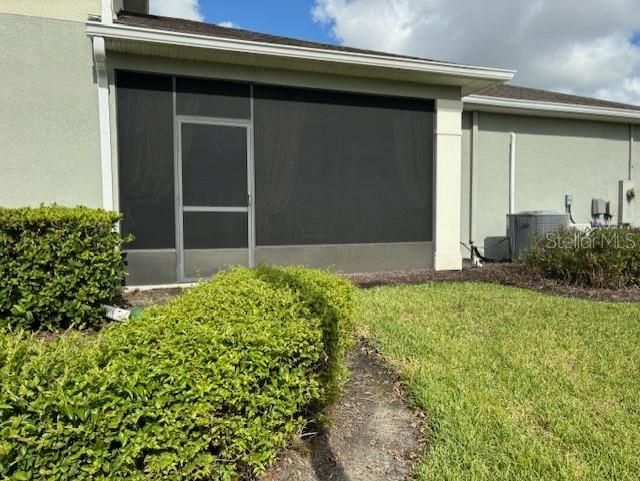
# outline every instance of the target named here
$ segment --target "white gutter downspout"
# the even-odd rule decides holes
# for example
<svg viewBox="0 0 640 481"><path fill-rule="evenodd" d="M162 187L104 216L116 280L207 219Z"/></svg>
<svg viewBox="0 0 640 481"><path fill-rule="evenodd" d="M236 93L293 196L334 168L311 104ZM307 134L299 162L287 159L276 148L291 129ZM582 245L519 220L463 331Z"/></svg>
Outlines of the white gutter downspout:
<svg viewBox="0 0 640 481"><path fill-rule="evenodd" d="M98 93L99 122L100 136L101 166L102 190L102 207L106 210L114 210L113 185L111 143L110 118L109 105L109 89L106 60L106 51L104 37L93 37L93 45L94 61L96 73Z"/></svg>
<svg viewBox="0 0 640 481"><path fill-rule="evenodd" d="M469 219L469 240L470 244L475 243L477 235L476 235L475 210L477 207L477 178L479 170L478 167L478 152L479 130L479 112L475 110L472 114L471 143L470 154L470 184Z"/></svg>
<svg viewBox="0 0 640 481"><path fill-rule="evenodd" d="M516 175L515 171L516 167L516 134L512 132L510 135L510 145L509 168L509 208L508 212L510 215L515 213L515 208L516 180Z"/></svg>
<svg viewBox="0 0 640 481"><path fill-rule="evenodd" d="M108 25L113 25L113 7L112 0L102 0L101 5L101 23Z"/></svg>
<svg viewBox="0 0 640 481"><path fill-rule="evenodd" d="M629 157L628 176L628 180L631 181L633 177L633 171L634 167L633 162L634 148L633 150L635 140L634 137L634 125L629 123Z"/></svg>

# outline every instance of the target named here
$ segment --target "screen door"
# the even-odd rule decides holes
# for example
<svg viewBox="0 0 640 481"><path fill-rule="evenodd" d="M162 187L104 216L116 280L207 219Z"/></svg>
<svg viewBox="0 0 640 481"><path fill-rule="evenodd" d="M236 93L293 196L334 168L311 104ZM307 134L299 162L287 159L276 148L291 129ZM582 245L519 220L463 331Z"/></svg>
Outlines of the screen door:
<svg viewBox="0 0 640 481"><path fill-rule="evenodd" d="M178 242L179 246L178 265L178 275L181 281L210 276L228 265L250 265L252 230L250 175L250 124L242 121L230 121L178 118L178 143L179 147L177 162L179 183L178 188Z"/></svg>

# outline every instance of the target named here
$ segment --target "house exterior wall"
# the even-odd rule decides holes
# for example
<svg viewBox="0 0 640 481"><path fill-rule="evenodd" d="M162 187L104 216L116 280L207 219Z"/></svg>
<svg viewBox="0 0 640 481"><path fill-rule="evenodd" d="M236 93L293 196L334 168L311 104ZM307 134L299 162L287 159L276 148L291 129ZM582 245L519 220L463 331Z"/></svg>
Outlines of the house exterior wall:
<svg viewBox="0 0 640 481"><path fill-rule="evenodd" d="M517 134L516 187L516 211L545 209L564 211L564 194L573 194L575 221L589 223L591 198L598 197L611 201L615 212L618 208L619 180L628 179L640 188L640 127L625 124L479 112L479 131L474 140L473 112L462 112L460 88L287 70L211 62L202 62L108 52L110 91L113 192L118 210L118 171L114 71L120 69L382 95L432 99L436 102L434 239L442 248L436 249L433 242L393 244L257 247L257 262L329 264L337 258L345 271L427 268L457 269L459 265L457 242L473 240L490 257L505 257L509 246L505 241L508 200L509 133ZM9 207L53 202L69 205L83 204L96 207L102 204L98 107L91 43L84 23L88 14L100 14L101 0L4 0L0 6L0 40L5 47L0 56L0 69L10 73L0 85L0 146L2 150L0 186L0 205ZM174 265L175 252L160 260L161 252L145 253L156 264ZM640 223L638 200L626 207L634 223ZM131 258L132 264L146 265L147 260ZM461 246L462 254L468 258L469 250Z"/></svg>
<svg viewBox="0 0 640 481"><path fill-rule="evenodd" d="M101 185L97 96L94 80L91 43L83 22L0 13L0 41L3 46L0 56L0 70L6 74L0 84L0 141L2 174L0 178L0 206L11 207L55 202L66 205L82 204L97 207L101 205ZM43 0L39 2L25 2L25 8L41 4L57 3ZM24 2L2 3L2 11ZM60 2L68 6L75 2Z"/></svg>
<svg viewBox="0 0 640 481"><path fill-rule="evenodd" d="M565 211L565 193L573 194L573 217L577 223L589 223L591 219L591 198L600 198L611 201L615 213L618 209L618 181L628 178L629 156L629 125L581 120L559 119L480 112L474 181L477 189L477 202L473 215L477 237L473 241L488 257L501 258L508 256L508 244L505 240L507 223L508 201L509 140L511 131L516 134L516 211L545 210ZM464 149L463 178L468 180L470 149ZM470 222L467 208L463 213L462 228ZM470 121L466 120L464 127L465 137L470 137ZM462 203L469 205L469 194L463 194ZM640 172L636 172L634 182L640 182ZM633 218L636 223L640 220L634 209ZM465 113L465 117L470 117L472 113ZM463 235L462 242L468 241Z"/></svg>
<svg viewBox="0 0 640 481"><path fill-rule="evenodd" d="M111 89L111 131L117 133L116 90L114 83L116 70L170 74L181 76L223 79L281 85L384 95L413 97L430 99L441 98L451 100L455 109L447 111L448 115L441 123L443 134L455 134L453 148L443 142L441 149L456 150L459 162L459 149L455 143L459 138L459 112L461 108L459 89L435 86L431 87L388 81L367 80L314 73L303 73L211 63L188 62L157 57L145 57L109 52L107 56L109 66ZM331 267L344 272L363 272L381 270L406 270L433 267L433 242L408 242L401 243L285 246L257 246L255 250L255 261L279 264L304 264L315 266ZM127 282L131 285L176 281L176 251L168 249L150 252L129 250L128 259L131 274ZM118 144L114 134L112 146L114 177L117 180L118 156ZM443 215L441 231L446 231L448 216ZM453 229L456 239L453 244L457 246L459 219ZM118 208L117 181L114 186L114 197ZM442 175L446 176L452 173L443 168ZM455 263L460 259L456 246ZM459 202L459 192L455 200ZM456 205L448 207L457 209Z"/></svg>
<svg viewBox="0 0 640 481"><path fill-rule="evenodd" d="M0 13L5 13L65 20L85 21L89 14L99 15L101 10L101 0L3 0L0 4Z"/></svg>

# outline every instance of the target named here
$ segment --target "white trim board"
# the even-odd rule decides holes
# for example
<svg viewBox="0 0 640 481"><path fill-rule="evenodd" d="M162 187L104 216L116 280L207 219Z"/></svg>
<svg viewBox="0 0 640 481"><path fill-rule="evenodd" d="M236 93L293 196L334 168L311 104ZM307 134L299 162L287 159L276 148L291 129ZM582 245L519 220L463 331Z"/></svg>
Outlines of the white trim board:
<svg viewBox="0 0 640 481"><path fill-rule="evenodd" d="M640 112L626 109L572 104L514 99L476 95L463 96L464 111L479 111L523 115L581 119L640 124Z"/></svg>

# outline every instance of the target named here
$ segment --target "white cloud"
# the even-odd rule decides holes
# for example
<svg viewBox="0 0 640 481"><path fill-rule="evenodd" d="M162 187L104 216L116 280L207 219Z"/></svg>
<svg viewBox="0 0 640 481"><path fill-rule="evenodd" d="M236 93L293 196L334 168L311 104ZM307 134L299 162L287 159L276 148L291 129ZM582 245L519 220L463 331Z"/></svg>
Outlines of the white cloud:
<svg viewBox="0 0 640 481"><path fill-rule="evenodd" d="M640 104L640 46L630 40L640 29L640 10L636 0L498 0L487 1L466 0L316 0L311 14L317 22L328 25L338 41L349 45L465 63L517 69L516 84L553 89L584 95L591 95Z"/></svg>
<svg viewBox="0 0 640 481"><path fill-rule="evenodd" d="M240 26L234 22L232 21L224 21L217 24L218 25L222 27L231 28L240 28Z"/></svg>
<svg viewBox="0 0 640 481"><path fill-rule="evenodd" d="M188 19L190 20L203 21L204 17L200 9L199 0L150 0L150 12L156 15Z"/></svg>

